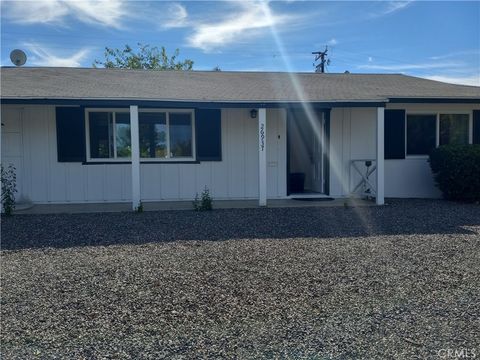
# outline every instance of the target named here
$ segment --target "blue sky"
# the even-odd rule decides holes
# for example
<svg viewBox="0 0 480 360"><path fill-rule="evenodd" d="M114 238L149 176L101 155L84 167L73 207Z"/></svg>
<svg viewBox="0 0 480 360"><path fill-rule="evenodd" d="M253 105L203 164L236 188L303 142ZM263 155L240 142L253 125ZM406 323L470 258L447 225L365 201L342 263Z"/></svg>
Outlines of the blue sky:
<svg viewBox="0 0 480 360"><path fill-rule="evenodd" d="M21 48L28 54L27 66L61 66L90 67L95 59L103 59L104 47L122 47L126 44L134 45L138 42L155 46L165 46L170 54L176 48L180 48L180 57L193 59L195 70L210 70L218 65L222 70L263 71L313 71L313 51L322 50L328 45L331 64L326 70L333 73L348 70L353 73L402 73L445 81L475 85L480 85L480 2L384 1L269 1L195 1L185 2L108 0L104 1L82 1L36 0L35 2L21 1L1 1L1 65L10 65L9 54L12 49Z"/></svg>

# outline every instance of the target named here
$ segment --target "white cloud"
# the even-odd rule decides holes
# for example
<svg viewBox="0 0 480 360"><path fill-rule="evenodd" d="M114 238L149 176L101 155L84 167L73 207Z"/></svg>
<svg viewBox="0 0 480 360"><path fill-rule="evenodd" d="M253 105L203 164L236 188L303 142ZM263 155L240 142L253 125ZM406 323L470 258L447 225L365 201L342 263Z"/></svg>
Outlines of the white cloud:
<svg viewBox="0 0 480 360"><path fill-rule="evenodd" d="M193 34L187 39L188 45L206 51L210 51L237 41L241 38L258 34L260 30L268 30L272 27L283 23L292 18L291 16L274 14L269 8L270 12L267 17L265 7L268 7L268 3L254 2L235 2L239 9L239 11L227 18L218 22L192 24L193 28Z"/></svg>
<svg viewBox="0 0 480 360"><path fill-rule="evenodd" d="M183 5L176 3L169 5L168 14L168 18L162 26L165 28L175 28L188 26L188 14L186 9Z"/></svg>
<svg viewBox="0 0 480 360"><path fill-rule="evenodd" d="M117 28L121 28L121 19L127 14L124 1L118 0L104 0L100 1L90 0L82 0L80 1L69 1L68 6L71 10L71 14L77 16L82 21L87 23L100 24L106 26Z"/></svg>
<svg viewBox="0 0 480 360"><path fill-rule="evenodd" d="M337 45L338 43L338 41L334 38L330 39L327 43L329 45Z"/></svg>
<svg viewBox="0 0 480 360"><path fill-rule="evenodd" d="M453 52L448 53L436 56L431 56L430 59L435 60L439 60L452 58L459 57L463 57L472 55L473 56L480 56L480 49L473 49L469 50L465 50Z"/></svg>
<svg viewBox="0 0 480 360"><path fill-rule="evenodd" d="M366 64L357 66L357 68L362 69L372 70L395 71L420 70L423 69L429 69L444 68L460 66L462 64L451 62L443 62L445 63L433 62L435 63L402 64L390 65L370 64Z"/></svg>
<svg viewBox="0 0 480 360"><path fill-rule="evenodd" d="M79 67L82 65L81 63L89 54L91 50L87 48L83 48L72 54L68 56L61 56L54 54L51 50L40 45L36 43L25 43L24 45L28 56L27 65L41 66L60 67Z"/></svg>
<svg viewBox="0 0 480 360"><path fill-rule="evenodd" d="M60 22L62 18L68 15L68 9L61 1L53 0L42 0L38 1L7 1L2 3L2 17L5 17L10 20L17 23L31 24L40 23L51 23Z"/></svg>
<svg viewBox="0 0 480 360"><path fill-rule="evenodd" d="M11 21L16 23L27 24L64 24L67 17L76 17L82 22L117 28L121 28L121 19L127 15L126 2L122 0L83 0L79 1L51 0L38 0L34 1L8 1L2 2L2 16Z"/></svg>
<svg viewBox="0 0 480 360"><path fill-rule="evenodd" d="M480 74L478 75L464 76L457 77L453 76L438 75L426 76L423 77L431 80L433 80L450 83L457 84L465 85L480 86Z"/></svg>
<svg viewBox="0 0 480 360"><path fill-rule="evenodd" d="M413 1L390 1L387 6L383 13L385 15L396 12L405 8L410 5Z"/></svg>
<svg viewBox="0 0 480 360"><path fill-rule="evenodd" d="M381 9L377 11L370 14L370 18L375 18L380 17L391 14L404 9L413 3L413 0L408 0L410 1L378 1L374 2L376 6L380 8ZM381 5L386 5L384 6Z"/></svg>

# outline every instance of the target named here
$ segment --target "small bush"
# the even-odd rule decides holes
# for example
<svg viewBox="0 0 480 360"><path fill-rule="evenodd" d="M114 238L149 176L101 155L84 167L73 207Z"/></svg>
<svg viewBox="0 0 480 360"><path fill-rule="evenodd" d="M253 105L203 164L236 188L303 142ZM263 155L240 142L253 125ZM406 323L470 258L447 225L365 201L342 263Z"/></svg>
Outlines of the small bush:
<svg viewBox="0 0 480 360"><path fill-rule="evenodd" d="M144 207L142 202L140 201L139 205L135 208L135 212L138 213L143 213L144 211Z"/></svg>
<svg viewBox="0 0 480 360"><path fill-rule="evenodd" d="M205 187L205 188L201 195L201 198L199 199L198 193L197 193L193 202L193 204L194 210L199 211L207 211L212 210L212 203L213 201L210 195L210 193L207 187Z"/></svg>
<svg viewBox="0 0 480 360"><path fill-rule="evenodd" d="M472 201L480 201L480 145L445 145L433 150L430 156L430 165L437 185L443 194L444 198L451 200Z"/></svg>
<svg viewBox="0 0 480 360"><path fill-rule="evenodd" d="M16 185L16 178L15 167L10 163L6 169L3 165L0 165L1 181L1 200L4 214L8 216L12 215L13 211L15 207L15 193L17 192Z"/></svg>

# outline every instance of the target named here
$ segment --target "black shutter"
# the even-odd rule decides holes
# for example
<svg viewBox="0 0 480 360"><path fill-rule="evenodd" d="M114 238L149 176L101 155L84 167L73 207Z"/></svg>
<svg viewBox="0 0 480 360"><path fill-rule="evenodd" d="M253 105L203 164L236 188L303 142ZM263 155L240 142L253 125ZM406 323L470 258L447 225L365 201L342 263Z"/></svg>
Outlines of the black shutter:
<svg viewBox="0 0 480 360"><path fill-rule="evenodd" d="M480 144L480 110L474 110L473 113L473 144Z"/></svg>
<svg viewBox="0 0 480 360"><path fill-rule="evenodd" d="M57 147L58 162L85 162L85 121L84 108L80 107L56 107L56 114Z"/></svg>
<svg viewBox="0 0 480 360"><path fill-rule="evenodd" d="M385 159L405 159L405 110L385 110L384 143L384 155Z"/></svg>
<svg viewBox="0 0 480 360"><path fill-rule="evenodd" d="M196 156L198 161L222 161L221 130L221 109L197 109L195 113L196 149Z"/></svg>

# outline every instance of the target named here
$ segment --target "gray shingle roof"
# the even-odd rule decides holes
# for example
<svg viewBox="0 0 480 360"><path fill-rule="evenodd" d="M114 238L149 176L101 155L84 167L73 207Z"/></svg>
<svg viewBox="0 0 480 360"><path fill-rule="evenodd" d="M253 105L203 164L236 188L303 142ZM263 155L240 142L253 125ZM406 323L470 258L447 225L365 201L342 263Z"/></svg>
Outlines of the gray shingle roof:
<svg viewBox="0 0 480 360"><path fill-rule="evenodd" d="M383 101L393 98L433 98L480 99L480 87L456 85L397 74L328 74L306 73L254 72L155 71L141 70L79 68L36 68L30 67L16 68L5 67L1 70L1 98L6 99L103 99L110 100L131 99L138 100L214 102L295 102L303 100L317 102L350 101Z"/></svg>

